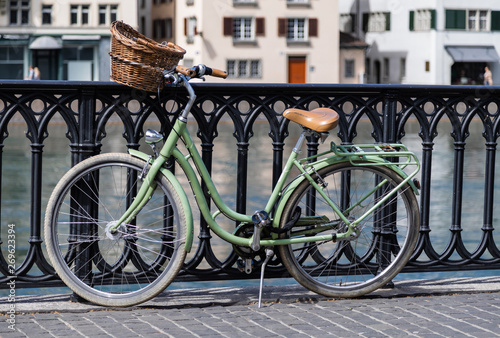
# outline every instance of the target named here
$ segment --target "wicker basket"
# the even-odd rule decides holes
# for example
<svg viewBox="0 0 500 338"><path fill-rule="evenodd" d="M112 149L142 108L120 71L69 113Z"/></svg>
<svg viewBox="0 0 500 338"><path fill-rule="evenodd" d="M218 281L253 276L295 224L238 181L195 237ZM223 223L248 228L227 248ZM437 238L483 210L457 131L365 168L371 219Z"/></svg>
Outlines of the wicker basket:
<svg viewBox="0 0 500 338"><path fill-rule="evenodd" d="M152 92L163 89L164 83L163 71L173 69L184 56L185 50L173 43L159 43L144 36L122 21L114 21L111 26L112 40L110 56L111 56L111 80L129 86L139 89Z"/></svg>

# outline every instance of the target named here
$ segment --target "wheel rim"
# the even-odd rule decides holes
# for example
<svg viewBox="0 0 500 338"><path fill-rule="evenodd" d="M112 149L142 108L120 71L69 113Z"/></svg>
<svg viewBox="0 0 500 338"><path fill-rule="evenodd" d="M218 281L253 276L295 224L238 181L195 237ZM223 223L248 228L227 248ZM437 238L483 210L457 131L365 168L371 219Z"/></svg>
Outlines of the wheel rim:
<svg viewBox="0 0 500 338"><path fill-rule="evenodd" d="M375 209L372 215L359 223L359 235L357 239L313 243L283 247L282 252L288 259L285 265L300 283L316 292L329 296L357 296L374 290L392 279L408 259L415 242L414 226L409 224L415 222L415 215L410 210L413 205L409 198L410 192L404 192L411 187L406 185L381 208ZM400 178L393 179L390 170L361 167L347 167L346 165L320 171L320 176L329 184L325 190L331 199L345 212L345 216L352 221L371 208L376 200L380 199L390 186L401 182ZM314 188L304 183L297 189L303 189L302 194L291 201L293 210L298 206L302 209L302 216L325 215L332 221L332 231L342 232L343 222L317 193L307 193ZM363 197L365 192L380 183L382 179L387 179L389 183L380 187L376 193L356 207L354 203ZM294 231L300 231L304 226L297 226L284 236L293 236Z"/></svg>
<svg viewBox="0 0 500 338"><path fill-rule="evenodd" d="M51 234L55 249L55 256L62 271L58 273L66 276L65 281L81 292L84 299L87 294L116 299L130 299L135 296L142 298L147 291L155 288L169 270L169 264L174 260L180 240L179 235L178 212L167 189L159 181L153 196L132 223L119 228L122 234L113 239L106 235L106 226L120 217L139 189L141 181L136 178L143 168L127 163L116 162L112 164L104 163L81 173L68 184L61 193L52 217L55 228Z"/></svg>

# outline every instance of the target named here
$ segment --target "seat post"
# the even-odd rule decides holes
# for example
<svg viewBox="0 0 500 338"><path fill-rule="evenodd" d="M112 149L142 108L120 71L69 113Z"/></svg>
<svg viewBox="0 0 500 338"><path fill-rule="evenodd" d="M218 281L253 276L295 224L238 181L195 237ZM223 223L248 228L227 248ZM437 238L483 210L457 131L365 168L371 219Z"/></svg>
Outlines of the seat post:
<svg viewBox="0 0 500 338"><path fill-rule="evenodd" d="M306 137L309 133L309 131L305 128L303 128L303 130L299 137L295 146L292 151L298 154L302 153L301 152L301 149L306 139Z"/></svg>

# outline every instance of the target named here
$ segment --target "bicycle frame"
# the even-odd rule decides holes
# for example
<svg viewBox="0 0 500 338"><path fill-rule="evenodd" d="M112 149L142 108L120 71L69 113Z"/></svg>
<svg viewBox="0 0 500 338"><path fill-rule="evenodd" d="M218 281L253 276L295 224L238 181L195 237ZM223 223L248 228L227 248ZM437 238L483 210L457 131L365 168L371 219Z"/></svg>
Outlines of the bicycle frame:
<svg viewBox="0 0 500 338"><path fill-rule="evenodd" d="M306 138L308 131L304 130L289 157L278 181L269 198L264 210L269 214L274 210L274 215L272 222L272 227L278 227L284 207L294 189L304 180L308 180L336 213L339 217L338 222L344 222L348 227L346 232L323 235L319 234L323 230L330 229L335 220L327 225L313 227L300 233L310 235L299 238L279 239L277 234L273 234L271 239L261 239L259 243L263 246L272 246L321 241L340 240L349 238L353 232L356 225L368 216L371 212L384 203L400 188L409 182L416 193L419 193L411 180L419 170L419 163L415 155L400 144L377 146L371 145L337 146L332 142L330 150L312 157L298 160L301 148ZM167 179L177 181L174 185L180 196L187 202L186 194L173 174L167 175L167 169L163 166L169 157L173 156L184 172L189 181L201 213L213 232L226 241L235 245L250 247L254 236L247 238L237 236L226 231L214 219L221 213L233 220L245 224L253 224L251 215L240 214L234 211L226 205L219 194L203 161L187 129L187 116L196 98L194 92L187 79L182 76L181 82L188 91L190 98L184 110L176 121L157 158L152 161L150 156L137 150L128 150L131 155L140 158L151 164L142 186L133 202L125 213L114 226L116 230L120 224L130 222L147 202L152 194L155 186L154 179L158 174L166 175ZM369 165L388 166L405 179L393 191L375 205L362 216L351 222L327 195L314 176L317 171L329 165L349 161L354 165ZM190 158L208 189L209 194L219 210L212 215L195 171L189 162ZM297 168L301 173L283 190L293 167ZM185 155L175 146L180 137L186 145L189 154ZM191 222L187 233L191 235L186 242L186 250L191 250L193 227ZM321 216L305 218L309 224L322 222ZM385 159L389 157L407 158L404 162L393 163ZM415 166L415 170L407 175L402 169L408 166ZM403 151L396 151L399 147Z"/></svg>

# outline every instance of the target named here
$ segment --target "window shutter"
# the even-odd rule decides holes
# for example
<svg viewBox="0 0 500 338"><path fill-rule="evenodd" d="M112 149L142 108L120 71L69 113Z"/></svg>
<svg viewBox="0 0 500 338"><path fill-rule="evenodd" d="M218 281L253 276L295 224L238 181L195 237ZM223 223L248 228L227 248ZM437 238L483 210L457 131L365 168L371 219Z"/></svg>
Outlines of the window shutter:
<svg viewBox="0 0 500 338"><path fill-rule="evenodd" d="M188 28L187 29L188 23L188 19L186 18L184 18L184 35L187 36L187 32Z"/></svg>
<svg viewBox="0 0 500 338"><path fill-rule="evenodd" d="M256 18L256 36L265 36L265 18L259 17L260 18Z"/></svg>
<svg viewBox="0 0 500 338"><path fill-rule="evenodd" d="M287 19L285 18L278 18L278 35L279 37L283 37L287 35Z"/></svg>
<svg viewBox="0 0 500 338"><path fill-rule="evenodd" d="M446 10L445 13L445 28L448 29L460 29L465 30L466 28L466 11L464 10Z"/></svg>
<svg viewBox="0 0 500 338"><path fill-rule="evenodd" d="M433 29L436 29L436 10L432 9L434 10L430 10L431 18L431 27L429 28Z"/></svg>
<svg viewBox="0 0 500 338"><path fill-rule="evenodd" d="M385 13L383 14L385 14L386 22L385 29L386 31L390 31L391 29L391 16L389 12Z"/></svg>
<svg viewBox="0 0 500 338"><path fill-rule="evenodd" d="M414 11L410 11L409 14L409 29L410 31L414 31L414 19L415 13Z"/></svg>
<svg viewBox="0 0 500 338"><path fill-rule="evenodd" d="M229 17L224 17L223 20L223 35L226 36L232 36L233 34L233 18Z"/></svg>
<svg viewBox="0 0 500 338"><path fill-rule="evenodd" d="M500 31L500 11L491 11L491 31Z"/></svg>
<svg viewBox="0 0 500 338"><path fill-rule="evenodd" d="M309 37L317 37L318 35L318 19L316 18L309 18Z"/></svg>

